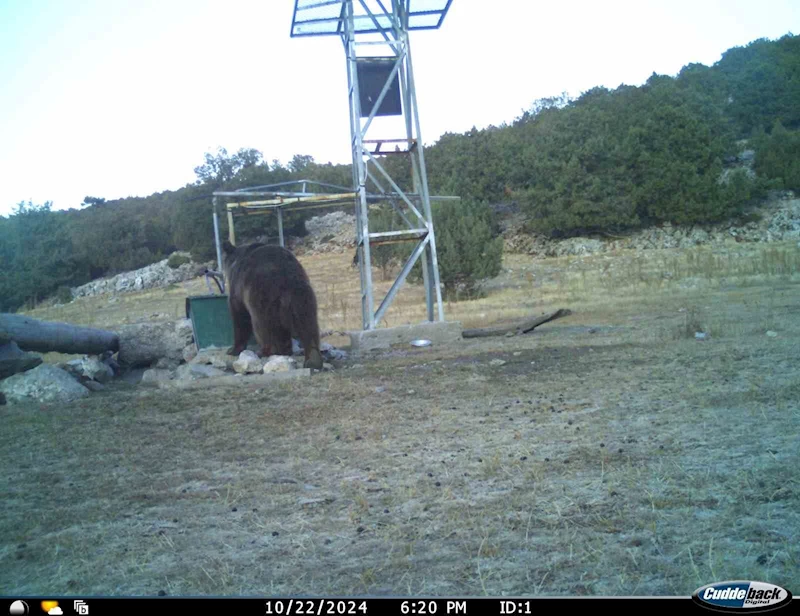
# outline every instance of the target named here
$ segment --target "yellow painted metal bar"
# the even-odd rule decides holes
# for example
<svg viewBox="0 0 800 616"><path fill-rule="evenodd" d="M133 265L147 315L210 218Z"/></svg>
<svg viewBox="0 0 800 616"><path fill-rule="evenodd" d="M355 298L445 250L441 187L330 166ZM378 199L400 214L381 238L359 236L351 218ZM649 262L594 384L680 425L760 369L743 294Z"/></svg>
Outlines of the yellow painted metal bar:
<svg viewBox="0 0 800 616"><path fill-rule="evenodd" d="M294 203L298 204L330 202L355 198L356 193L340 193L331 195L317 195L305 197L279 197L274 199L253 201L235 202L229 203L225 206L229 211L235 209L246 209L250 206L269 205L285 205Z"/></svg>
<svg viewBox="0 0 800 616"><path fill-rule="evenodd" d="M229 240L231 244L236 245L235 236L233 217L232 211L228 210L227 215L228 219L229 233Z"/></svg>

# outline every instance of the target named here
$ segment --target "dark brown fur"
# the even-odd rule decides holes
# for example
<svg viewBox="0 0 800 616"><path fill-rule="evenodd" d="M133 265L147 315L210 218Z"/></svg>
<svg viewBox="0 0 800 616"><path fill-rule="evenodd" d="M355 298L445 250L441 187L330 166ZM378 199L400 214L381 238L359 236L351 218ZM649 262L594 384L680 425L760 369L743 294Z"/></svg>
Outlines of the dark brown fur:
<svg viewBox="0 0 800 616"><path fill-rule="evenodd" d="M226 241L223 245L224 255L223 268L228 287L228 302L234 330L234 344L227 353L236 356L244 350L252 332L259 344L261 356L292 354L292 336L297 337L302 344L305 355L305 368L322 369L316 297L306 272L294 255L288 250L279 246L259 243L236 247Z"/></svg>

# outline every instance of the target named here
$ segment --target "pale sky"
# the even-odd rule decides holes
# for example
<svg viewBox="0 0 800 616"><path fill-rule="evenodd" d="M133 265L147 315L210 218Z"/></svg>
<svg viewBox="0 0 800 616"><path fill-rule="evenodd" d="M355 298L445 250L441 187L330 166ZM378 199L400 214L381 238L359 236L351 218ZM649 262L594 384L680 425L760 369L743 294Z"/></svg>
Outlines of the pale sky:
<svg viewBox="0 0 800 616"><path fill-rule="evenodd" d="M259 149L267 160L289 161L294 154L309 154L318 162L350 163L345 55L338 37L289 37L294 0L86 0L80 3L50 0L0 0L0 215L7 215L18 201L53 201L55 209L77 208L86 195L113 199L177 189L196 180L193 168L203 163L203 154L222 145L230 154L243 147ZM800 31L800 0L670 0L600 1L454 0L441 30L412 32L411 46L424 144L432 145L442 134L511 121L537 99L566 92L574 97L595 86L641 85L653 73L675 75L686 63L714 64L725 50L762 38L774 39Z"/></svg>

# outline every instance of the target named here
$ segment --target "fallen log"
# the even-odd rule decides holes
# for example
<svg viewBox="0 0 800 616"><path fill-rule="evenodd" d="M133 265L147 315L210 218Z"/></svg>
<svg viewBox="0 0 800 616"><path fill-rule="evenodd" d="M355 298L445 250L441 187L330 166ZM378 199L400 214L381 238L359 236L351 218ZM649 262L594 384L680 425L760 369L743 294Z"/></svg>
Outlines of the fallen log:
<svg viewBox="0 0 800 616"><path fill-rule="evenodd" d="M12 341L4 344L0 343L0 379L35 368L43 362L40 356L22 351L16 343Z"/></svg>
<svg viewBox="0 0 800 616"><path fill-rule="evenodd" d="M21 315L0 313L0 340L14 340L21 349L27 351L50 352L58 352L70 354L100 354L106 351L119 351L119 339L117 333L99 329L77 326L66 323L43 321Z"/></svg>
<svg viewBox="0 0 800 616"><path fill-rule="evenodd" d="M560 309L552 313L533 319L529 319L509 324L484 328L468 329L463 330L462 335L463 338L471 338L514 335L526 334L543 324L572 314L571 310L567 309Z"/></svg>

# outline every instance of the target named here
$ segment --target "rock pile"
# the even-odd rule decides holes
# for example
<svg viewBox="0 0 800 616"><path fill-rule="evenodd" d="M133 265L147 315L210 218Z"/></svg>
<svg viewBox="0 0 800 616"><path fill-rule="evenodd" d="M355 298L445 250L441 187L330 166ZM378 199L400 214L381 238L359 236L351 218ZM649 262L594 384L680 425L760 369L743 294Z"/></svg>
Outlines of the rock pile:
<svg viewBox="0 0 800 616"><path fill-rule="evenodd" d="M625 236L578 237L561 240L550 239L544 236L523 231L523 222L519 216L507 222L503 234L505 243L504 248L508 253L519 253L545 257L557 257L575 255L585 255L623 249L646 250L690 247L701 244L722 244L728 242L769 242L791 240L800 240L800 199L795 198L793 193L787 191L771 201L755 213L761 219L739 225L723 224L688 227L673 226L667 222L661 226L637 231Z"/></svg>
<svg viewBox="0 0 800 616"><path fill-rule="evenodd" d="M722 244L728 242L768 242L800 239L800 201L790 190L771 193L769 200L753 214L760 219L740 224L723 223L715 225L685 227L668 224L636 231L623 236L601 235L590 237L577 237L559 240L524 231L525 217L514 204L500 204L492 207L504 219L501 224L505 250L510 253L520 253L543 257L579 256L623 249L643 250L691 247L702 244ZM350 251L355 247L355 216L339 211L309 219L306 223L307 237L290 239L291 248L297 254L307 254ZM741 154L746 169L748 151Z"/></svg>
<svg viewBox="0 0 800 616"><path fill-rule="evenodd" d="M293 346L293 356L271 356L267 358L261 358L251 349L243 350L237 358L227 354L227 349L213 347L205 348L190 358L187 362L171 370L157 364L145 371L142 377L142 383L160 386L169 386L171 382L189 381L234 374L244 376L254 374L270 374L301 369L303 362L303 351L295 339ZM321 352L325 361L324 370L333 370L333 365L327 362L347 359L347 353L327 343L321 343Z"/></svg>
<svg viewBox="0 0 800 616"><path fill-rule="evenodd" d="M293 340L293 357L275 356L260 359L252 350L244 350L238 358L227 355L227 349L206 348L198 353L195 346L192 324L188 318L160 323L142 323L125 326L119 332L120 350L116 353L107 352L100 356L86 356L56 365L43 363L39 355L22 351L12 342L0 347L5 354L0 353L0 367L8 378L0 378L0 404L30 402L49 403L70 402L106 388L116 376L138 371L142 383L166 386L215 377L286 372L302 368L303 351L298 342ZM347 353L322 342L321 351L326 362L347 359ZM325 363L325 370L334 369L330 363Z"/></svg>
<svg viewBox="0 0 800 616"><path fill-rule="evenodd" d="M214 269L216 265L212 262L203 264L191 262L185 263L174 269L168 265L168 258L135 271L122 273L112 277L92 281L84 285L71 289L74 298L92 296L107 293L120 293L166 286L195 278L203 274L206 268ZM189 257L189 253L180 252L173 254Z"/></svg>
<svg viewBox="0 0 800 616"><path fill-rule="evenodd" d="M41 363L33 368L22 371L0 381L0 394L7 403L20 403L33 401L41 403L66 403L88 396L91 391L102 391L120 368L111 354L107 353L101 356L87 356L56 365Z"/></svg>
<svg viewBox="0 0 800 616"><path fill-rule="evenodd" d="M325 215L312 218L305 222L308 235L302 238L295 238L292 242L292 249L297 255L314 253L345 252L355 247L355 239L356 235L355 226L355 216L341 211L336 211Z"/></svg>

